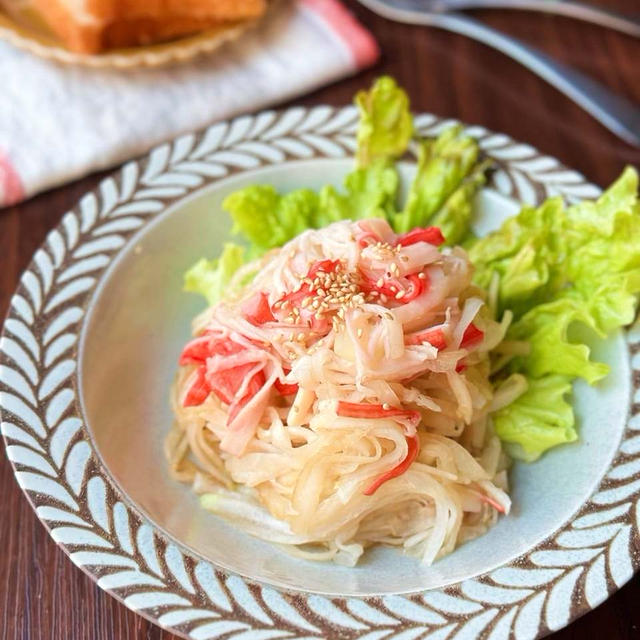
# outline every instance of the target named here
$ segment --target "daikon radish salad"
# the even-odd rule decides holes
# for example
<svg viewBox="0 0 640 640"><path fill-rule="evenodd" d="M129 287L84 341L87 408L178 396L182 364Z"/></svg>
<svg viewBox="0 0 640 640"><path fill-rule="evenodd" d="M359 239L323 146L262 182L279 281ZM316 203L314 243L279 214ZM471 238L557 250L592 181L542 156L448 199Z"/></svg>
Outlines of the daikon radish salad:
<svg viewBox="0 0 640 640"><path fill-rule="evenodd" d="M344 188L302 189L282 194L269 185L255 184L229 195L224 203L243 242L226 244L220 257L200 260L185 276L185 290L204 295L209 306L193 320L193 336L185 341L171 398L176 420L165 442L171 472L201 495L201 505L245 530L305 558L354 566L368 546L395 545L429 563L485 532L510 510L508 471L512 459L532 462L549 449L575 441L579 436L571 402L572 382L579 377L594 385L609 373L606 365L591 360L588 346L570 339L569 327L583 325L602 338L634 320L640 289L640 211L637 173L629 168L598 201L567 206L561 198L550 199L537 208L527 207L488 236L476 239L471 231L475 197L492 166L461 127L446 128L437 139L416 139L407 95L387 76L355 97L360 114L355 169L344 178ZM410 147L418 152L417 169L405 202L400 202L396 162Z"/></svg>

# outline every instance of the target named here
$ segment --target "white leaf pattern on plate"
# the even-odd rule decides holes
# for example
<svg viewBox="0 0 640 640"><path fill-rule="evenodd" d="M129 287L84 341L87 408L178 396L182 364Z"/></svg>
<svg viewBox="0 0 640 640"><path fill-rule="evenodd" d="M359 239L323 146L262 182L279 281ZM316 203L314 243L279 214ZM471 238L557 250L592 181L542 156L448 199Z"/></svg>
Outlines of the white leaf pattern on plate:
<svg viewBox="0 0 640 640"><path fill-rule="evenodd" d="M127 163L116 176L105 179L94 193L86 195L50 234L21 279L20 289L13 297L0 345L0 404L3 414L2 431L18 482L34 502L38 516L50 524L53 536L77 563L99 580L99 585L120 596L126 604L187 638L202 639L223 635L240 640L332 637L407 640L423 636L436 640L488 637L492 640L534 638L547 629L557 629L606 598L613 585L622 586L638 566L632 550L637 547L640 482L640 407L634 406L628 429L606 479L576 516L525 556L480 578L417 595L345 599L284 592L231 575L196 556L155 529L136 508L126 502L98 462L83 425L74 391L78 335L87 301L117 252L172 200L219 179L251 168L314 157L342 158L353 153L357 111L352 107L337 109L325 106L265 112L214 125L199 135L187 134L154 150L145 161ZM478 126L466 128L497 165L490 186L506 196L535 203L554 193L570 201L598 196L599 190L574 172L528 146ZM424 113L414 119L420 135L433 135L452 122ZM640 325L629 332L635 376L640 368Z"/></svg>

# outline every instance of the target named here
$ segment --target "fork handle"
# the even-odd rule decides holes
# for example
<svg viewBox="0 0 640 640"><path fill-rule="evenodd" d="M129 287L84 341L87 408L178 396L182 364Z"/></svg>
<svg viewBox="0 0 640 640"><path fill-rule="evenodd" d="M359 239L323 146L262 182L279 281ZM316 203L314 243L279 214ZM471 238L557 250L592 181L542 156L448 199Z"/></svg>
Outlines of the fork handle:
<svg viewBox="0 0 640 640"><path fill-rule="evenodd" d="M440 15L437 26L470 37L506 54L545 80L580 106L610 130L629 143L635 146L640 146L640 109L624 98L615 94L607 88L591 78L556 60L535 48L469 17L453 13Z"/></svg>
<svg viewBox="0 0 640 640"><path fill-rule="evenodd" d="M463 35L480 42L501 52L515 60L545 80L580 106L611 131L633 146L640 147L640 109L624 98L615 94L601 84L568 66L554 60L544 53L474 19L455 13L422 12L415 9L403 9L391 6L381 0L359 0L364 4L381 15L393 20L407 23L436 27Z"/></svg>
<svg viewBox="0 0 640 640"><path fill-rule="evenodd" d="M587 4L573 0L442 0L436 3L437 9L441 11L481 8L518 9L544 12L556 14L593 23L619 31L635 37L640 37L640 18L636 16L623 14L603 7Z"/></svg>

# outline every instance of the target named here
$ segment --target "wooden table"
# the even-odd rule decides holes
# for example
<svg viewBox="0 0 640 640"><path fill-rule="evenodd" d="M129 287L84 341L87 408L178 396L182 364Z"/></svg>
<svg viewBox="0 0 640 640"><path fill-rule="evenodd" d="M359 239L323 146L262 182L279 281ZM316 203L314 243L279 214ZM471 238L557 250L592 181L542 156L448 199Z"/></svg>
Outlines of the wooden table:
<svg viewBox="0 0 640 640"><path fill-rule="evenodd" d="M414 108L479 124L531 143L581 172L594 182L604 186L618 175L626 163L640 165L640 151L626 145L541 80L502 55L465 38L430 29L398 25L376 17L351 0L349 6L378 39L385 57L375 69L300 99L303 104L326 103L340 105L349 102L356 91L382 72L392 74L409 91ZM153 640L175 638L110 598L68 560L49 537L19 489L2 449L0 464L0 639L104 640L138 638ZM640 43L620 34L556 17L526 13L482 11L476 15L492 25L540 47L558 59L583 70L640 104ZM37 197L21 205L0 212L0 312L3 316L20 274L47 233L86 191L96 187L101 175L94 175ZM556 635L556 639L583 638L622 640L640 637L640 579L636 578L604 604ZM638 10L637 0L608 0L607 5L628 11Z"/></svg>

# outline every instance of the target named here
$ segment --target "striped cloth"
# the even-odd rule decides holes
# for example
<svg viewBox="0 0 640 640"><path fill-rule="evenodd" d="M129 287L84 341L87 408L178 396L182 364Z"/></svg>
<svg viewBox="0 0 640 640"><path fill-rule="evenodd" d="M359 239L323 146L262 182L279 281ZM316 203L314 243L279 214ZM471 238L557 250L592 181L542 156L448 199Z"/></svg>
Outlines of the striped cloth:
<svg viewBox="0 0 640 640"><path fill-rule="evenodd" d="M352 74L374 63L379 53L375 40L353 17L338 0L291 0L275 7L260 25L212 54L178 66L130 71L100 70L68 66L35 57L4 42L0 43L0 84L3 96L0 100L0 207L16 203L43 190L76 179L93 171L116 165L182 133L200 128L214 121L279 103Z"/></svg>

